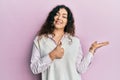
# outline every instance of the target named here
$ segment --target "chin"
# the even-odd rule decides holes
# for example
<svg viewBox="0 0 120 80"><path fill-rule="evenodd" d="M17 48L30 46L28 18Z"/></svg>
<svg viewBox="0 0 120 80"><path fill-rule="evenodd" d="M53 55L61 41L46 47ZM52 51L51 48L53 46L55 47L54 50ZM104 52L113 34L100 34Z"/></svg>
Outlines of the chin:
<svg viewBox="0 0 120 80"><path fill-rule="evenodd" d="M65 29L62 27L54 27L57 29Z"/></svg>
<svg viewBox="0 0 120 80"><path fill-rule="evenodd" d="M55 28L60 29L64 28L64 27L59 25L55 25Z"/></svg>

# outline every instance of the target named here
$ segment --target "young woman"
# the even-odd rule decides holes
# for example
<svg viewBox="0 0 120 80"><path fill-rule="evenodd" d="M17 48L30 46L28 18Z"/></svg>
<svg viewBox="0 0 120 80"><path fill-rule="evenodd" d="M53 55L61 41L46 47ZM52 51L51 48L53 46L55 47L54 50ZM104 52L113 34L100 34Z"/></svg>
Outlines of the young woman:
<svg viewBox="0 0 120 80"><path fill-rule="evenodd" d="M89 53L85 56L83 57L82 49L81 47L80 40L75 36L75 32L74 19L72 13L70 9L64 5L58 5L50 12L45 22L42 27L38 33L38 34L34 40L33 49L32 53L31 62L30 66L33 73L36 74L42 73L42 80L81 80L81 79L80 75L84 72L86 71L90 64L93 56L96 50L97 49L108 44L108 42L104 42L98 43L96 41L93 43L92 44L89 49Z"/></svg>

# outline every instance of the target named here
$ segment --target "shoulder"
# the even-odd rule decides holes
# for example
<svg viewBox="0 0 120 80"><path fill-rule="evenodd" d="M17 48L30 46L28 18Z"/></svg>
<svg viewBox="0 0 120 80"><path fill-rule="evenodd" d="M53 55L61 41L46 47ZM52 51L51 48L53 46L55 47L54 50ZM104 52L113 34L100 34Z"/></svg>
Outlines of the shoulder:
<svg viewBox="0 0 120 80"><path fill-rule="evenodd" d="M79 43L80 45L80 38L76 36L71 36L72 41L76 43Z"/></svg>
<svg viewBox="0 0 120 80"><path fill-rule="evenodd" d="M33 41L33 45L34 45L39 48L41 44L44 44L46 42L47 38L45 35L37 36L39 35L35 36L34 40Z"/></svg>
<svg viewBox="0 0 120 80"><path fill-rule="evenodd" d="M45 35L37 36L39 35L35 36L34 41L35 44L39 44L37 43L40 42L47 37Z"/></svg>
<svg viewBox="0 0 120 80"><path fill-rule="evenodd" d="M69 39L74 43L80 43L80 38L79 37L75 35L76 36L69 35L71 34L67 33L64 35L67 36L68 40Z"/></svg>
<svg viewBox="0 0 120 80"><path fill-rule="evenodd" d="M45 35L37 36L39 35L35 36L34 41L40 40L48 37Z"/></svg>

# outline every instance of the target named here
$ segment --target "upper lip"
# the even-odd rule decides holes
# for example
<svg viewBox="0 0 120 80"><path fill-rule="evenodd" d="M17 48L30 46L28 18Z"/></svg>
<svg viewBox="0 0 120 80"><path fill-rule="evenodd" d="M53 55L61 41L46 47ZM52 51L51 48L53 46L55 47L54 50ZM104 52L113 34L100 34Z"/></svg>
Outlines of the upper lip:
<svg viewBox="0 0 120 80"><path fill-rule="evenodd" d="M61 20L57 20L54 22L62 24L62 21Z"/></svg>

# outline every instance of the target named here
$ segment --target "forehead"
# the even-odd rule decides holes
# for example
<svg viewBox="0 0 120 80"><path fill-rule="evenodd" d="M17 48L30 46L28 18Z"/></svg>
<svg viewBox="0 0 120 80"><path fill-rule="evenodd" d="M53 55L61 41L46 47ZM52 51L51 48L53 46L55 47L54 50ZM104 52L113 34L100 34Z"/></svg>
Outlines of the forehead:
<svg viewBox="0 0 120 80"><path fill-rule="evenodd" d="M58 12L58 13L66 15L68 14L66 10L67 9L61 8L60 9Z"/></svg>

